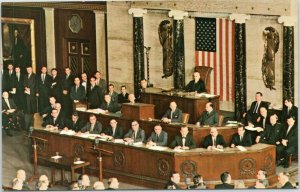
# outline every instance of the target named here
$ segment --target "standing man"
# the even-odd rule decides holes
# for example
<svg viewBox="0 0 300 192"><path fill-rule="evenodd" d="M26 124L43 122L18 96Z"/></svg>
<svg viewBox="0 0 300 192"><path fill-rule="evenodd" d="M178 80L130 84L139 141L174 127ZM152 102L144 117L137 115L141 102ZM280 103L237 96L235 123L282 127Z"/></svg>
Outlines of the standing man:
<svg viewBox="0 0 300 192"><path fill-rule="evenodd" d="M41 74L37 75L37 91L36 95L38 99L38 111L40 112L49 105L49 97L50 85L51 79L50 75L47 74L47 69L46 67L42 67L41 70Z"/></svg>
<svg viewBox="0 0 300 192"><path fill-rule="evenodd" d="M205 107L206 111L203 112L200 117L196 124L196 125L201 126L217 126L219 122L218 118L218 114L213 108L213 104L210 102L208 102Z"/></svg>
<svg viewBox="0 0 300 192"><path fill-rule="evenodd" d="M86 97L84 85L83 87L80 83L80 79L79 77L75 77L74 79L74 83L75 85L71 88L70 95L72 102L77 103L77 102L81 102L85 101Z"/></svg>
<svg viewBox="0 0 300 192"><path fill-rule="evenodd" d="M122 93L118 94L118 103L122 104L123 103L127 103L128 101L128 96L129 94L127 92L126 87L127 86L123 85L121 87L121 92Z"/></svg>
<svg viewBox="0 0 300 192"><path fill-rule="evenodd" d="M188 131L188 127L184 126L185 127L181 127L180 131L181 135L180 136L176 136L175 138L170 145L170 148L179 149L187 150L196 148L196 145L193 139L192 135L188 134L189 130Z"/></svg>
<svg viewBox="0 0 300 192"><path fill-rule="evenodd" d="M200 73L196 71L196 72L193 73L193 78L195 79L191 81L187 84L189 85L186 85L185 90L188 92L195 92L199 93L206 92L205 84L203 80L200 77Z"/></svg>
<svg viewBox="0 0 300 192"><path fill-rule="evenodd" d="M105 80L101 78L101 74L102 75L100 71L98 71L95 73L96 81L96 85L98 86L100 93L102 97L101 97L103 101L104 95L107 91L107 82Z"/></svg>
<svg viewBox="0 0 300 192"><path fill-rule="evenodd" d="M116 103L118 103L118 94L115 90L114 92L114 85L113 84L109 84L109 90L108 94L111 96L111 100Z"/></svg>
<svg viewBox="0 0 300 192"><path fill-rule="evenodd" d="M168 123L175 122L182 123L182 110L178 108L177 109L177 105L175 101L171 101L170 104L169 108L164 115L162 119L162 121Z"/></svg>
<svg viewBox="0 0 300 192"><path fill-rule="evenodd" d="M25 108L25 102L24 85L24 81L25 75L22 73L21 72L20 67L16 67L15 70L15 74L13 78L13 91L10 93L13 95L12 97L19 110L22 110L22 112Z"/></svg>
<svg viewBox="0 0 300 192"><path fill-rule="evenodd" d="M168 139L168 135L167 132L163 131L161 125L160 126L159 124L154 127L154 131L152 132L150 137L149 137L147 141L147 145L152 146L167 146Z"/></svg>
<svg viewBox="0 0 300 192"><path fill-rule="evenodd" d="M138 121L134 120L133 122L132 120L131 127L133 129L129 129L128 134L127 132L124 136L124 140L127 142L144 142L145 140L145 131L139 127L139 125Z"/></svg>
<svg viewBox="0 0 300 192"><path fill-rule="evenodd" d="M63 97L63 101L62 105L67 117L69 117L71 116L73 107L72 106L72 101L70 97L70 91L73 85L74 81L74 77L71 73L71 71L70 67L65 67L65 74L62 79L63 92L62 93Z"/></svg>
<svg viewBox="0 0 300 192"><path fill-rule="evenodd" d="M56 68L52 68L54 69L51 69L51 73L50 90L50 96L56 97L54 98L58 101L57 102L61 103L63 101L62 96L63 89L62 86L61 80L59 76L58 77L58 72Z"/></svg>
<svg viewBox="0 0 300 192"><path fill-rule="evenodd" d="M86 73L82 73L81 76L81 84L84 88L85 90L85 94L87 94L87 90L88 90L90 86L87 75Z"/></svg>
<svg viewBox="0 0 300 192"><path fill-rule="evenodd" d="M284 125L285 123L286 125L287 119L289 116L293 116L296 117L296 125L297 123L298 113L298 109L297 107L293 105L292 100L290 98L286 98L284 101L284 105L282 111L282 117L281 121Z"/></svg>
<svg viewBox="0 0 300 192"><path fill-rule="evenodd" d="M246 132L244 127L242 126L240 127L238 127L237 133L233 134L231 143L230 147L233 147L231 148L238 146L245 146L247 147L252 145L251 136L250 134Z"/></svg>
<svg viewBox="0 0 300 192"><path fill-rule="evenodd" d="M99 90L99 88L96 84L96 80L95 77L91 77L90 80L90 88L88 90L87 99L88 97L89 108L92 109L100 108L101 100L102 100L101 96L102 96Z"/></svg>

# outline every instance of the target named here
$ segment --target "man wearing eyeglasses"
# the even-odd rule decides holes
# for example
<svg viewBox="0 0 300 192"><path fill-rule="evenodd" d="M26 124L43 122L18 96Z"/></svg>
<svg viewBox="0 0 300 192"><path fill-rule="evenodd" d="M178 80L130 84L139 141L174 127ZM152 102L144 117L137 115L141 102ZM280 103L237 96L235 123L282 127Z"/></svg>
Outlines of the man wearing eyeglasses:
<svg viewBox="0 0 300 192"><path fill-rule="evenodd" d="M128 133L125 134L124 139L127 142L144 142L145 140L145 131L139 127L139 123L135 120L133 121L132 121L131 125L132 129L129 130Z"/></svg>

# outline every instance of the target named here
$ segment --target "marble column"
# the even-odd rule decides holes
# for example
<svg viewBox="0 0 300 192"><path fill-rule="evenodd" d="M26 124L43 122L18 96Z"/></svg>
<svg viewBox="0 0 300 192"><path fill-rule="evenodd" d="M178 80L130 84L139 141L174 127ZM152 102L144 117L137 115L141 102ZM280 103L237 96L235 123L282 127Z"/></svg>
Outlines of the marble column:
<svg viewBox="0 0 300 192"><path fill-rule="evenodd" d="M240 120L241 120L242 116L243 113L247 111L247 83L246 78L247 80L246 71L246 24L245 26L246 19L250 19L250 15L240 14L231 14L230 16L230 20L235 20L235 38L234 43L235 41L234 48L235 46L234 55L234 80L235 90L234 103L235 119Z"/></svg>
<svg viewBox="0 0 300 192"><path fill-rule="evenodd" d="M54 8L44 8L45 14L46 39L46 45L47 66L48 70L51 70L52 68L56 68L56 64L55 45L55 33L54 14Z"/></svg>
<svg viewBox="0 0 300 192"><path fill-rule="evenodd" d="M296 18L295 17L287 16L282 16L278 18L278 22L283 24L283 86L282 84L283 90L282 88L283 94L283 104L285 98L291 98L293 103L294 103L294 89L295 91L294 82L294 26L296 22Z"/></svg>
<svg viewBox="0 0 300 192"><path fill-rule="evenodd" d="M180 10L171 10L169 13L169 17L173 17L173 30L174 38L173 42L174 52L174 88L177 89L183 89L185 86L185 70L184 49L184 17L188 16L188 13Z"/></svg>
<svg viewBox="0 0 300 192"><path fill-rule="evenodd" d="M133 8L129 9L128 13L133 15L133 44L134 64L134 89L135 95L138 95L138 92L140 80L145 78L145 74L144 55L144 43L143 22L143 14L147 14L147 10L138 8Z"/></svg>

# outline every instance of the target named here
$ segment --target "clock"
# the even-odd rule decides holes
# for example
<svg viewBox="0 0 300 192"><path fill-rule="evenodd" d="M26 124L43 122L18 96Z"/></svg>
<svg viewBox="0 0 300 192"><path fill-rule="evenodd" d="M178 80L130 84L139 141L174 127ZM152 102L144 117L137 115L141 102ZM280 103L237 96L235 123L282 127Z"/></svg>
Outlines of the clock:
<svg viewBox="0 0 300 192"><path fill-rule="evenodd" d="M73 33L77 33L81 30L83 26L82 24L82 20L80 16L76 14L73 14L69 20L69 28Z"/></svg>

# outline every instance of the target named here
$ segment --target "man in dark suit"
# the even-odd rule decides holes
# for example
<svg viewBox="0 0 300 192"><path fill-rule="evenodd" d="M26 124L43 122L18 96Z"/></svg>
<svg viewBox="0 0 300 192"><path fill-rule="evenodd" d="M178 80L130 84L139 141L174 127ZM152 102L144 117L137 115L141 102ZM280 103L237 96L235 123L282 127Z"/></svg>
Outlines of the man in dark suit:
<svg viewBox="0 0 300 192"><path fill-rule="evenodd" d="M200 78L200 73L198 72L194 72L193 75L194 80L191 81L186 85L185 90L188 92L195 92L199 93L206 92L205 84L203 80L201 79Z"/></svg>
<svg viewBox="0 0 300 192"><path fill-rule="evenodd" d="M168 138L168 134L164 131L162 129L161 124L160 126L159 124L154 127L154 131L152 132L150 137L147 140L147 145L152 146L167 146Z"/></svg>
<svg viewBox="0 0 300 192"><path fill-rule="evenodd" d="M281 186L282 189L294 189L293 185L290 183L289 178L289 173L287 172L280 172L278 175L278 181Z"/></svg>
<svg viewBox="0 0 300 192"><path fill-rule="evenodd" d="M70 95L70 91L74 83L74 76L72 75L70 67L65 67L65 74L62 79L63 93L62 91L63 98L62 96L63 100L62 105L67 117L70 117L72 113L72 101Z"/></svg>
<svg viewBox="0 0 300 192"><path fill-rule="evenodd" d="M218 134L217 128L215 127L211 127L210 131L210 135L207 135L204 139L203 147L208 149L217 148L221 149L227 146L222 135Z"/></svg>
<svg viewBox="0 0 300 192"><path fill-rule="evenodd" d="M50 117L52 110L53 109L55 109L56 101L57 100L53 97L49 97L49 101L50 105L45 107L40 113L41 117L42 115L43 120L45 120L45 118Z"/></svg>
<svg viewBox="0 0 300 192"><path fill-rule="evenodd" d="M107 88L107 84L106 80L102 79L101 77L102 73L99 71L98 70L95 74L96 82L97 87L98 85L100 96L101 94L101 96L102 101L104 98L104 94L108 91Z"/></svg>
<svg viewBox="0 0 300 192"><path fill-rule="evenodd" d="M196 125L201 126L209 125L210 126L217 126L219 121L218 118L218 114L213 108L213 104L210 102L208 102L205 107L206 111L203 112L200 117L196 124Z"/></svg>
<svg viewBox="0 0 300 192"><path fill-rule="evenodd" d="M51 69L51 73L50 88L50 96L51 96L55 97L56 101L61 103L63 101L62 96L63 89L61 81L61 79L58 75L57 69L56 68L52 68L54 69Z"/></svg>
<svg viewBox="0 0 300 192"><path fill-rule="evenodd" d="M185 127L181 127L180 133L182 134L179 136L175 136L175 138L170 145L170 148L179 149L187 150L196 148L196 145L193 139L192 135L188 134L189 130L188 131L188 127L184 126Z"/></svg>
<svg viewBox="0 0 300 192"><path fill-rule="evenodd" d="M139 88L136 93L135 97L137 101L137 102L141 102L141 93L144 93L146 89L148 86L148 81L146 79L142 79L141 81L140 79L140 83Z"/></svg>
<svg viewBox="0 0 300 192"><path fill-rule="evenodd" d="M114 113L120 110L119 109L117 102L116 104L113 100L112 100L110 95L109 94L105 94L104 98L104 102L102 104L100 108L108 112Z"/></svg>
<svg viewBox="0 0 300 192"><path fill-rule="evenodd" d="M81 76L81 84L84 88L85 89L85 93L87 96L87 91L89 88L90 86L90 82L89 84L88 78L86 73L82 73Z"/></svg>
<svg viewBox="0 0 300 192"><path fill-rule="evenodd" d="M11 92L12 96L13 99L19 110L23 110L25 109L25 105L24 82L25 75L22 73L21 72L20 67L16 67L15 70L15 72L13 78L13 87Z"/></svg>
<svg viewBox="0 0 300 192"><path fill-rule="evenodd" d="M102 95L99 90L99 88L96 84L96 80L95 77L91 77L90 80L90 88L88 90L88 95L87 93L88 100L89 106L90 104L89 108L92 109L100 108L101 100L102 102L101 95Z"/></svg>
<svg viewBox="0 0 300 192"><path fill-rule="evenodd" d="M276 157L278 161L277 163L278 165L282 165L286 168L289 166L288 161L291 154L297 154L298 150L298 129L296 124L295 123L295 117L291 116L292 117L288 117L287 121L287 125L285 129L283 130L281 138L282 138L281 143L280 145L277 145L276 150Z"/></svg>
<svg viewBox="0 0 300 192"><path fill-rule="evenodd" d="M51 114L50 118L47 118L42 124L43 127L55 129L62 129L66 126L64 118L60 117L59 118L58 111L57 109L53 109Z"/></svg>
<svg viewBox="0 0 300 192"><path fill-rule="evenodd" d="M166 112L162 118L162 121L167 123L176 122L181 123L182 121L182 109L181 111L178 107L177 109L177 105L175 101L171 101L170 104L169 108Z"/></svg>
<svg viewBox="0 0 300 192"><path fill-rule="evenodd" d="M131 126L132 130L131 128L124 136L124 140L129 143L134 142L144 142L145 140L145 131L139 127L139 125L138 121L134 120L133 122L132 120Z"/></svg>
<svg viewBox="0 0 300 192"><path fill-rule="evenodd" d="M121 87L121 92L122 93L118 94L118 103L122 104L123 103L128 103L129 101L128 100L128 96L129 94L127 92L126 87L127 86L123 85Z"/></svg>
<svg viewBox="0 0 300 192"><path fill-rule="evenodd" d="M274 114L270 116L270 124L267 124L265 129L260 134L256 139L256 143L264 143L273 145L277 145L280 144L283 127L282 124L281 124L277 122L278 118L276 114Z"/></svg>
<svg viewBox="0 0 300 192"><path fill-rule="evenodd" d="M286 124L287 120L287 117L292 116L296 117L296 121L295 123L297 124L298 113L298 109L297 107L293 105L292 100L293 99L288 98L284 100L284 105L282 111L281 122L284 124Z"/></svg>
<svg viewBox="0 0 300 192"><path fill-rule="evenodd" d="M70 121L68 118L68 122L67 120L66 125L67 129L70 129L75 131L76 132L82 131L81 130L83 127L83 122L79 116L77 112L73 112L71 119Z"/></svg>
<svg viewBox="0 0 300 192"><path fill-rule="evenodd" d="M254 126L256 127L260 127L264 129L265 129L266 125L269 125L270 123L270 116L266 108L265 107L261 107L259 112L260 112L259 116L256 120L256 122L254 122Z"/></svg>
<svg viewBox="0 0 300 192"><path fill-rule="evenodd" d="M122 139L123 137L123 129L119 124L118 126L118 122L114 119L111 119L110 122L110 126L109 126L101 132L101 135L105 136L109 136L109 138L110 140L115 139Z"/></svg>
<svg viewBox="0 0 300 192"><path fill-rule="evenodd" d="M12 91L13 85L13 79L15 75L14 67L11 61L9 64L8 62L7 70L4 70L3 74L3 78L6 78L5 81L7 83L6 88L7 89L3 91L8 91L10 93Z"/></svg>
<svg viewBox="0 0 300 192"><path fill-rule="evenodd" d="M40 112L49 105L49 96L50 86L51 76L47 74L47 69L46 67L42 67L41 70L41 74L37 75L37 91L36 95L38 98L38 108L39 112Z"/></svg>
<svg viewBox="0 0 300 192"><path fill-rule="evenodd" d="M263 107L267 109L268 109L268 102L262 101L262 97L264 95L260 92L257 92L255 96L255 100L257 101L252 102L250 109L246 112L243 113L243 117L245 118L245 125L248 125L248 122L251 122L253 125L259 116L260 108Z"/></svg>
<svg viewBox="0 0 300 192"><path fill-rule="evenodd" d="M114 85L113 84L109 84L108 90L109 89L108 93L111 97L111 100L116 103L118 103L118 94L115 90L114 92Z"/></svg>
<svg viewBox="0 0 300 192"><path fill-rule="evenodd" d="M9 98L9 95L7 91L4 91L2 94L2 125L4 129L4 130L8 136L12 136L11 132L10 132L13 127L20 127L20 124L16 124L18 123L18 116L17 107L13 100L14 99Z"/></svg>
<svg viewBox="0 0 300 192"><path fill-rule="evenodd" d="M215 185L215 189L234 189L234 185L229 184L231 183L231 176L229 172L223 172L220 176L220 178L222 182L222 184Z"/></svg>
<svg viewBox="0 0 300 192"><path fill-rule="evenodd" d="M80 132L85 133L96 134L100 134L102 130L102 124L98 121L97 120L96 116L94 114L90 114L89 118L89 122L85 123L87 124L82 128Z"/></svg>
<svg viewBox="0 0 300 192"><path fill-rule="evenodd" d="M71 100L76 103L77 102L82 102L86 100L85 88L80 84L80 79L79 77L75 77L74 79L74 83L75 85L71 88L70 93Z"/></svg>
<svg viewBox="0 0 300 192"><path fill-rule="evenodd" d="M251 138L250 133L249 135L246 131L245 133L245 129L242 125L241 127L238 127L237 133L233 134L231 143L230 147L233 147L231 148L238 146L251 146L252 144Z"/></svg>

